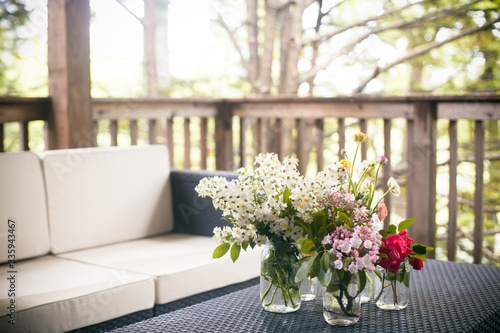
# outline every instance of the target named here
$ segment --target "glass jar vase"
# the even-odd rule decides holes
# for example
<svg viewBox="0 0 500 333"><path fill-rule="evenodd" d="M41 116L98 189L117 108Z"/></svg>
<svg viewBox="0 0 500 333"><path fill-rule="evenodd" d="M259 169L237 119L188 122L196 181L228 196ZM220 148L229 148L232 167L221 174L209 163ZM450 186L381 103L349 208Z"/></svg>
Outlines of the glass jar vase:
<svg viewBox="0 0 500 333"><path fill-rule="evenodd" d="M319 295L321 295L322 286L321 286L317 277L312 278L308 277L302 280L301 293L301 297L302 301L309 301L313 300Z"/></svg>
<svg viewBox="0 0 500 333"><path fill-rule="evenodd" d="M377 307L386 310L400 310L406 308L408 304L409 298L410 274L410 270L411 266L406 259L401 265L396 275L395 275L389 270L378 266L376 272L376 276L374 279L374 287L373 295Z"/></svg>
<svg viewBox="0 0 500 333"><path fill-rule="evenodd" d="M374 273L370 273L366 272L367 279L366 284L360 295L360 300L362 305L363 304L368 302L371 300L373 292L373 279L375 275Z"/></svg>
<svg viewBox="0 0 500 333"><path fill-rule="evenodd" d="M268 241L262 251L261 260L260 289L260 301L265 311L280 313L287 313L297 311L301 305L301 286L302 282L295 282L295 276L300 266L298 262L301 258L301 253L295 242L289 242L280 239L275 241Z"/></svg>
<svg viewBox="0 0 500 333"><path fill-rule="evenodd" d="M332 279L328 287L323 290L323 316L327 323L334 326L350 326L355 324L359 321L361 309L360 295L355 278L352 278L346 286L343 282Z"/></svg>

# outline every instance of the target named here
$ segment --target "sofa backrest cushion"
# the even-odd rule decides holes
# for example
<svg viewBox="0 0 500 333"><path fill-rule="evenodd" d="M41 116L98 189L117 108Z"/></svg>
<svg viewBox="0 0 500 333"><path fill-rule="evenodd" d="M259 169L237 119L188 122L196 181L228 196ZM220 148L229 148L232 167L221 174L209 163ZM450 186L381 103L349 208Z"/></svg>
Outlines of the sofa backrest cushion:
<svg viewBox="0 0 500 333"><path fill-rule="evenodd" d="M196 170L171 170L171 178L172 190L175 195L173 198L174 218L174 232L206 236L213 236L213 231L214 227L232 226L222 218L222 211L214 208L211 197L202 198L198 195L195 188L202 178L218 176L231 180L239 177L236 172Z"/></svg>
<svg viewBox="0 0 500 333"><path fill-rule="evenodd" d="M42 154L43 169L46 180L51 252L55 254L151 236L171 231L173 226L170 180L170 172L167 149L164 145L76 149L46 152Z"/></svg>
<svg viewBox="0 0 500 333"><path fill-rule="evenodd" d="M14 261L43 255L49 253L50 243L48 228L45 190L40 160L34 153L28 152L21 153L0 153L0 160L0 263L5 263L10 259Z"/></svg>

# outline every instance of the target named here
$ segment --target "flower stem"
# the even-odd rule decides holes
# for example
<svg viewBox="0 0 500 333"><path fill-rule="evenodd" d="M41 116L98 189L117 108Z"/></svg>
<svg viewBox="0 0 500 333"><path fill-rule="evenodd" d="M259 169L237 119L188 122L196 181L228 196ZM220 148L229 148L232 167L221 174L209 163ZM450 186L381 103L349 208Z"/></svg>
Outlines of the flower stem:
<svg viewBox="0 0 500 333"><path fill-rule="evenodd" d="M379 300L382 295L383 292L385 288L384 284L385 280L385 277L386 273L384 272L382 277L381 288L380 292L376 298L375 301L376 303Z"/></svg>
<svg viewBox="0 0 500 333"><path fill-rule="evenodd" d="M348 317L358 317L360 316L356 314L351 312L352 311L353 303L355 297L350 296L348 292L346 287L343 283L339 283L338 285L340 289L339 292L340 292L339 296L333 296L337 301L343 313ZM345 297L347 300L347 307L345 306L343 302L344 295L345 293Z"/></svg>

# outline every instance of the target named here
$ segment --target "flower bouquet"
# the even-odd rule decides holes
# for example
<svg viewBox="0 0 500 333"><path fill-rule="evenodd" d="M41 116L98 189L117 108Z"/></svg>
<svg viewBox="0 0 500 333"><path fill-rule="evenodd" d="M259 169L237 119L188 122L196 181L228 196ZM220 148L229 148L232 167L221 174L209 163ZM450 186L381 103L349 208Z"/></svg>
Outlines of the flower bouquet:
<svg viewBox="0 0 500 333"><path fill-rule="evenodd" d="M253 171L243 168L238 170L239 178L229 181L221 177L203 178L197 186L196 190L200 196L211 196L214 208L222 210L224 219L233 226L214 229L214 238L218 244L213 253L213 258L219 258L223 256L229 251L233 261L237 260L242 249L253 248L257 245L267 244L262 252L261 269L261 286L260 301L265 310L276 312L292 312L298 310L301 304L300 285L295 279L301 254L296 244L297 239L302 236L302 228L296 224L302 219L297 215L298 206L306 203L301 199L291 199L292 189L300 187L304 178L299 174L297 166L298 161L294 158L287 158L282 161L273 153L258 155L255 162L258 166Z"/></svg>
<svg viewBox="0 0 500 333"><path fill-rule="evenodd" d="M359 178L355 179L353 166L360 146L368 138L365 133L357 133L353 138L357 145L353 160L346 159L331 165L324 171L320 172L313 180L305 181L302 188L292 192L292 201L296 198L303 198L310 204L306 207L298 206L298 214L303 218L296 223L303 228L304 237L301 243L301 251L309 256L301 260L302 264L296 276L296 282L308 277L317 277L322 286L326 287L323 299L324 317L329 324L342 326L351 325L359 321L360 309L360 295L367 284L368 274L375 271L375 265L379 259L378 255L382 237L378 232L378 223L388 214L382 199L390 192L399 195L399 187L392 177L388 184L389 190L373 205L380 168L388 162L383 155L372 162L364 161L357 168Z"/></svg>
<svg viewBox="0 0 500 333"><path fill-rule="evenodd" d="M375 273L379 279L375 279L374 287L375 301L377 306L382 309L393 310L399 310L403 309L407 306L409 297L410 275L411 267L416 270L421 270L426 259L425 255L434 249L431 247L416 243L409 236L406 229L413 223L415 219L409 219L399 223L397 230L395 225L389 225L388 230L381 230L382 240L383 244L379 250L380 261L376 264L379 266Z"/></svg>

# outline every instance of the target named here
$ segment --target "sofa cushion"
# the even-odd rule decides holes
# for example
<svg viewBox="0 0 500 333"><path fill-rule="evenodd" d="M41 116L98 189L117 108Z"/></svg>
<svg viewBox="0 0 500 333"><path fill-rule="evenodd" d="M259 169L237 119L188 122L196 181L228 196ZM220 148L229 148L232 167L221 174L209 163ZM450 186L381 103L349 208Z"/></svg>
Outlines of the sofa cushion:
<svg viewBox="0 0 500 333"><path fill-rule="evenodd" d="M45 190L40 160L34 153L28 152L21 153L0 153L0 259L0 263L7 263L10 253L10 259L19 260L47 254L50 247L48 228Z"/></svg>
<svg viewBox="0 0 500 333"><path fill-rule="evenodd" d="M18 272L15 276L15 325L9 324L11 299L5 298L0 300L0 331L7 332L15 331L44 332L62 332L90 325L142 310L154 307L154 282L152 277L139 274L95 266L47 255L43 257L19 262L16 267ZM7 291L11 282L6 278L0 279L0 290ZM0 266L2 271L6 271L6 266Z"/></svg>
<svg viewBox="0 0 500 333"><path fill-rule="evenodd" d="M41 155L43 159L43 169L46 181L51 249L54 254L75 250L146 237L170 231L173 227L169 166L167 148L162 145L78 149L46 152Z"/></svg>
<svg viewBox="0 0 500 333"><path fill-rule="evenodd" d="M231 224L222 219L222 210L216 210L213 205L210 197L201 198L195 190L195 188L203 177L212 177L216 175L230 180L239 177L236 172L196 170L198 171L188 170L171 170L171 179L173 198L174 232L206 236L212 236L214 227L232 226Z"/></svg>
<svg viewBox="0 0 500 333"><path fill-rule="evenodd" d="M60 257L97 265L135 272L156 277L156 304L162 304L213 289L244 281L259 276L260 272L260 249L242 251L239 259L234 264L227 253L225 257L218 259L212 259L212 253L216 245L214 239L207 237L173 233L160 236L74 252L61 254Z"/></svg>

